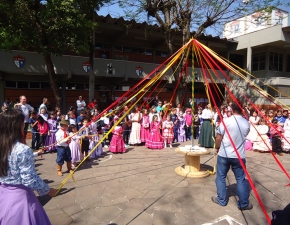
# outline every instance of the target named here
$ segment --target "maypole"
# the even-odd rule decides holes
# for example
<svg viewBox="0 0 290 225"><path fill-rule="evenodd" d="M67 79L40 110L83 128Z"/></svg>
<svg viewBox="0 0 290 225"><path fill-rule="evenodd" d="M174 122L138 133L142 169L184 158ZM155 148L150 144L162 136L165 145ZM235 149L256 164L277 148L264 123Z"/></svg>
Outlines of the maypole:
<svg viewBox="0 0 290 225"><path fill-rule="evenodd" d="M192 50L191 48L192 52L192 75L191 73L192 81L192 91L191 95L192 101L191 99L192 107L191 105L192 111L192 127L191 125L192 135L191 139L192 141L192 148L194 145L194 109L195 111L194 104L194 83L195 79L194 64L194 51L193 40L192 40L191 44Z"/></svg>

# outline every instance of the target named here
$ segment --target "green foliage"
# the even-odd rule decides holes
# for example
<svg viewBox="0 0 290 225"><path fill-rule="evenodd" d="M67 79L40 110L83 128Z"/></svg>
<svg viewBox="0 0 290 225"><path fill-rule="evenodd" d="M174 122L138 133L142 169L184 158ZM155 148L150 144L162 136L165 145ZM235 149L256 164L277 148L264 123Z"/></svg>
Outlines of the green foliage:
<svg viewBox="0 0 290 225"><path fill-rule="evenodd" d="M88 52L89 48L90 32L98 26L93 20L93 16L94 10L99 8L106 1L96 0L49 0L45 1L35 0L0 0L0 48L3 49L10 50L14 48L28 50L33 50L45 55L60 55L66 50L71 50L77 52Z"/></svg>

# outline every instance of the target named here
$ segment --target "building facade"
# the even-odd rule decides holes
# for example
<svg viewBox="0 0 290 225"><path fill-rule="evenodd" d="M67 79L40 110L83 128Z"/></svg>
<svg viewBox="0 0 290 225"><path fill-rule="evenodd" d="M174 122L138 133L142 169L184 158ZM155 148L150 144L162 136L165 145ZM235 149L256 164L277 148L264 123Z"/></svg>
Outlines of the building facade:
<svg viewBox="0 0 290 225"><path fill-rule="evenodd" d="M95 56L94 63L95 85L95 97L99 99L99 103L104 103L111 97L117 98L121 96L146 75L150 73L166 60L169 56L162 31L157 25L149 25L146 23L139 24L134 21L126 21L122 18L113 18L108 15L107 17L100 16L96 16L96 21L98 25L95 36ZM26 95L29 103L37 108L41 102L43 97L47 97L53 107L54 103L54 96L50 86L45 63L43 57L37 53L29 51L14 51L10 52L0 51L0 101L2 102L7 97L14 101L21 95ZM89 91L89 74L91 71L88 54L76 55L75 53L67 51L61 56L52 56L57 82L61 91L63 99L63 110L67 109L70 105L75 106L78 96L81 94L86 102L92 101L88 99ZM226 57L228 56L229 49L237 44L218 37L202 36L199 41ZM162 100L168 100L171 98L176 82L172 80L165 79L158 90L152 96L158 95ZM197 75L195 90L196 102L205 102L206 98L204 86L200 79L198 78L199 68L194 68ZM179 49L182 45L182 32L176 31L173 36L173 42L176 49ZM191 97L191 85L189 84L185 98ZM172 68L166 73L167 77L173 73ZM187 71L191 75L191 64Z"/></svg>
<svg viewBox="0 0 290 225"><path fill-rule="evenodd" d="M223 34L225 38L238 42L236 48L230 51L230 60L237 65L251 73L255 78L251 77L252 81L261 87L265 91L261 94L250 87L243 81L239 80L234 81L240 88L239 92L242 91L256 103L259 104L272 104L262 95L265 94L269 94L274 97L274 101L281 102L286 105L290 106L290 28L288 25L289 13L280 9L274 9L272 12L266 15L260 12L256 12L246 16L225 24Z"/></svg>

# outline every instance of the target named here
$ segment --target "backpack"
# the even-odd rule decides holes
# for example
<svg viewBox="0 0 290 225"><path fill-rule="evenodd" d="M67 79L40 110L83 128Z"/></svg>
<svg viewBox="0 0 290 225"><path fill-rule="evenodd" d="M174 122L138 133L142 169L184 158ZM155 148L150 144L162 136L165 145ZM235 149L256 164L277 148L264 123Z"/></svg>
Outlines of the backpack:
<svg viewBox="0 0 290 225"><path fill-rule="evenodd" d="M276 210L272 212L272 221L271 225L290 225L290 204L289 204L282 210Z"/></svg>

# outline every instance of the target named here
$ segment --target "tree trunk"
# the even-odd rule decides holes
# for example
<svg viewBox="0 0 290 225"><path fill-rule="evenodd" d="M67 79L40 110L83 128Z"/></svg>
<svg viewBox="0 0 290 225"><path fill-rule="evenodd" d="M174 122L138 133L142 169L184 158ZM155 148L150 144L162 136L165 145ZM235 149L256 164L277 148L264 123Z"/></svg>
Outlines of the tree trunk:
<svg viewBox="0 0 290 225"><path fill-rule="evenodd" d="M55 97L56 103L56 107L60 107L61 105L62 98L59 91L59 88L55 80L55 74L54 67L52 62L51 55L45 55L44 57L46 65L49 78L49 81Z"/></svg>
<svg viewBox="0 0 290 225"><path fill-rule="evenodd" d="M184 86L184 82L185 82L183 78L181 78L181 80L178 86L175 102L176 102L176 107L178 104L182 104L182 100L185 99L184 102L183 106L187 105L186 104L186 93L186 89ZM190 37L189 20L188 21L183 24L185 24L183 30L183 45L187 43L189 41ZM175 74L175 78L176 82L178 81L179 77L180 72L179 70L177 74ZM184 61L180 64L183 66L185 65L186 61L187 60L182 60ZM185 75L187 75L186 73Z"/></svg>

